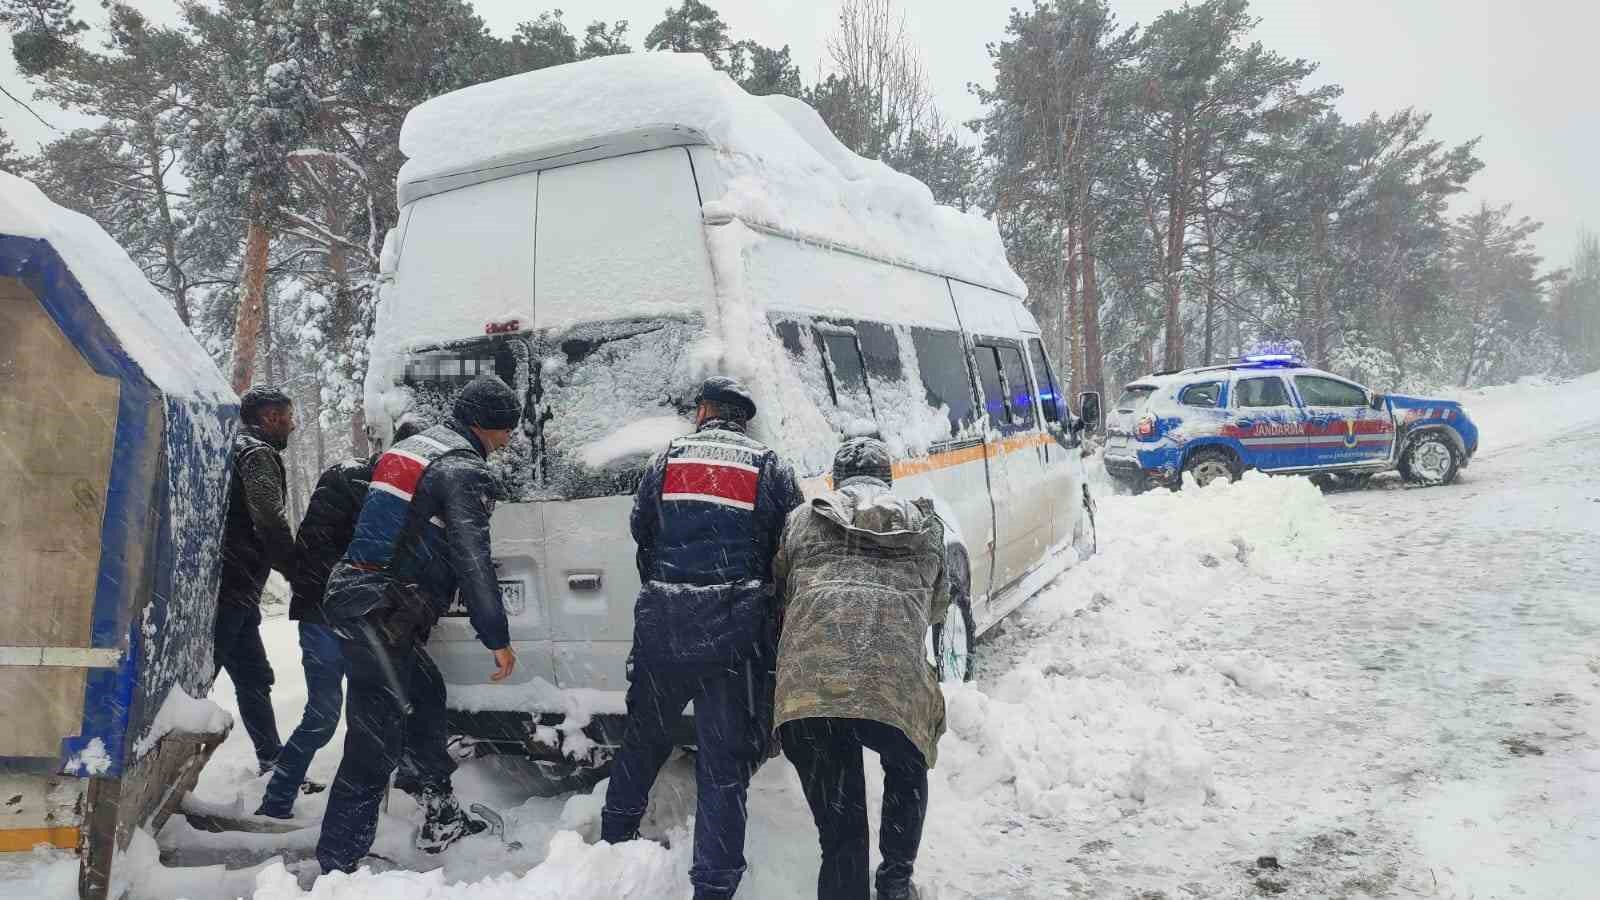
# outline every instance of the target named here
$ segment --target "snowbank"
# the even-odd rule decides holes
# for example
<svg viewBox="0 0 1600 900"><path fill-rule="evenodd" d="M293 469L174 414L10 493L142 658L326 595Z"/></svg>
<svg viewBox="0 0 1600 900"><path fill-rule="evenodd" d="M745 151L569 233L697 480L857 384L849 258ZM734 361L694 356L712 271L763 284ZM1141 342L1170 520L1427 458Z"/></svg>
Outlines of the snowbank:
<svg viewBox="0 0 1600 900"><path fill-rule="evenodd" d="M295 876L279 863L258 874L254 900L299 900L308 896L317 900L503 900L680 900L684 892L678 882L670 851L655 843L640 841L615 846L586 844L575 832L558 832L550 841L545 861L519 878L505 875L468 883L447 884L442 870L420 875L409 872L334 874L320 878L311 894L301 892Z"/></svg>
<svg viewBox="0 0 1600 900"><path fill-rule="evenodd" d="M31 182L0 171L0 234L44 240L60 255L98 313L120 340L124 349L154 385L173 398L201 397L214 402L235 403L235 395L212 363L210 358L177 316L170 302L154 289L125 251L90 218L52 203Z"/></svg>
<svg viewBox="0 0 1600 900"><path fill-rule="evenodd" d="M1563 382L1555 382L1539 376L1528 376L1513 384L1445 392L1449 398L1459 401L1480 430L1480 453L1489 453L1520 446L1533 447L1550 438L1586 424L1588 414L1600 406L1600 371Z"/></svg>
<svg viewBox="0 0 1600 900"><path fill-rule="evenodd" d="M1027 289L1008 263L994 222L936 204L927 186L882 164L859 157L840 144L813 109L797 99L780 96L753 98L699 54L645 53L607 57L538 70L470 87L426 101L407 115L399 146L408 159L399 175L400 184L534 158L545 152L640 129L678 127L689 142L705 142L717 149L726 195L704 197L718 216L734 215L750 224L832 243L1023 296Z"/></svg>
<svg viewBox="0 0 1600 900"><path fill-rule="evenodd" d="M1335 522L1322 494L1307 481L1249 473L1238 483L1103 499L1100 516L1100 552L1075 568L1069 578L1028 605L985 654L1006 653L1012 643L1026 646L1015 662L989 686L946 684L948 731L942 741L932 794L968 808L952 818L964 827L1008 814L1110 824L1137 810L1177 823L1198 823L1219 797L1205 736L1242 719L1256 698L1303 686L1287 662L1251 655L1214 656L1180 637L1184 624L1194 617L1221 615L1243 578L1266 577L1329 554L1337 539Z"/></svg>

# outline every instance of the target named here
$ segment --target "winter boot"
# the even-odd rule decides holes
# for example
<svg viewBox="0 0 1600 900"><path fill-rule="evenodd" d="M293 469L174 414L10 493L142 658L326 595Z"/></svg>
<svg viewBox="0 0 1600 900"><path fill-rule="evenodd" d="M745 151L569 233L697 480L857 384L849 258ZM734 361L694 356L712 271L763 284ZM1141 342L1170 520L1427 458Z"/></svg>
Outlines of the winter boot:
<svg viewBox="0 0 1600 900"><path fill-rule="evenodd" d="M876 894L876 900L920 900L920 894L914 884L908 880L901 882L895 882L879 885Z"/></svg>
<svg viewBox="0 0 1600 900"><path fill-rule="evenodd" d="M423 794L425 818L415 840L417 850L432 854L440 853L460 838L483 832L489 826L483 820L470 816L463 811L453 795L430 791Z"/></svg>

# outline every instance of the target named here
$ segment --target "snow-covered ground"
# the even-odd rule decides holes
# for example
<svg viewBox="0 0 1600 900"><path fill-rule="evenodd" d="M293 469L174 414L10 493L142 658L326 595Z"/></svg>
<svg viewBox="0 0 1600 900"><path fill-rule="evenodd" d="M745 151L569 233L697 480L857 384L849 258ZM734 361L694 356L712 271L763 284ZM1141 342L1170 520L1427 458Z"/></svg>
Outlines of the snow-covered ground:
<svg viewBox="0 0 1600 900"><path fill-rule="evenodd" d="M1008 620L980 650L980 678L971 685L947 685L950 729L942 744L917 878L927 898L1369 896L1589 898L1600 895L1600 487L1592 473L1600 454L1600 374L1564 384L1530 383L1461 395L1483 432L1483 448L1456 486L1411 491L1388 479L1370 490L1324 495L1303 479L1249 477L1235 486L1101 498L1098 553ZM604 784L592 792L522 802L514 786L476 763L456 776L460 793L505 808L519 851L476 837L433 859L407 849L417 810L398 793L381 825L378 850L420 870L321 878L308 894L299 887L325 795L300 800L309 828L286 836L205 835L176 817L144 852L134 897L419 900L423 898L687 898L693 787L687 760L674 760L658 786L653 833L671 844L594 845ZM762 768L752 790L745 897L779 900L814 896L816 837L791 767L781 759ZM198 799L248 812L260 795L246 738L236 729L203 777ZM74 861L62 854L0 861L0 895L68 897ZM265 628L278 673L276 706L285 732L297 721L303 694L293 629L278 615ZM316 759L312 778L332 777L338 742ZM231 710L233 693L224 676L212 697Z"/></svg>

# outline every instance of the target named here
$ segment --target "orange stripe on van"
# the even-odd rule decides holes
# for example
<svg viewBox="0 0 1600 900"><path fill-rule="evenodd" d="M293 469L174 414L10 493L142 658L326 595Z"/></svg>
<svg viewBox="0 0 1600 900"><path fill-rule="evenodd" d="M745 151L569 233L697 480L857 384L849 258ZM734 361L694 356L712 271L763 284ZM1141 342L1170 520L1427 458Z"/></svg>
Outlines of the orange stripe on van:
<svg viewBox="0 0 1600 900"><path fill-rule="evenodd" d="M0 852L22 852L27 851L40 844L46 844L61 849L77 849L80 830L76 827L55 827L53 828L34 828L0 829Z"/></svg>
<svg viewBox="0 0 1600 900"><path fill-rule="evenodd" d="M1035 433L1008 438L996 443L985 443L973 446L937 452L924 457L897 461L892 464L892 474L897 479L928 473L984 459L990 456L1002 456L1014 452L1036 448L1052 441L1052 436L1042 433ZM831 474L825 474L815 479L806 479L805 486L829 490L833 486Z"/></svg>

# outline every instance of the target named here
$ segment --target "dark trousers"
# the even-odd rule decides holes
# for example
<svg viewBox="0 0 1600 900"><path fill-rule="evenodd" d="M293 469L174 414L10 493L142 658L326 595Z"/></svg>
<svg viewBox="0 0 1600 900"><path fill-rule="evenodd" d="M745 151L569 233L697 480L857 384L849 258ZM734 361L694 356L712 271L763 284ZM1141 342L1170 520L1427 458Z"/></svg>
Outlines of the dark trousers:
<svg viewBox="0 0 1600 900"><path fill-rule="evenodd" d="M391 777L404 755L406 769L421 790L450 794L450 778L457 765L448 753L444 682L436 666L419 644L393 647L376 638L341 641L348 674L347 727L344 754L331 789L316 854L324 871L353 871L372 846L382 801ZM411 713L403 712L403 703L411 703ZM350 625L353 631L365 625Z"/></svg>
<svg viewBox="0 0 1600 900"><path fill-rule="evenodd" d="M243 725L254 746L259 765L264 768L272 765L282 750L271 701L271 688L275 678L260 636L261 615L259 605L235 603L225 599L218 603L214 634L214 656L217 667L227 673L235 686L237 703Z"/></svg>
<svg viewBox="0 0 1600 900"><path fill-rule="evenodd" d="M343 683L346 667L340 640L331 627L302 621L299 625L300 645L307 689L307 700L301 721L279 755L261 805L263 813L284 816L291 815L293 803L314 755L331 740L337 728L343 705Z"/></svg>
<svg viewBox="0 0 1600 900"><path fill-rule="evenodd" d="M822 859L817 888L818 900L869 900L869 839L862 748L870 748L878 753L885 773L879 840L883 861L877 872L877 888L880 895L910 882L927 809L928 788L927 765L921 752L898 728L867 719L809 718L785 722L779 729L785 756L794 764L819 832Z"/></svg>
<svg viewBox="0 0 1600 900"><path fill-rule="evenodd" d="M689 873L698 898L731 898L745 870L744 848L747 817L746 799L750 779L765 756L771 697L765 666L742 667L678 672L636 668L627 694L627 719L622 746L613 760L610 783L602 816L602 839L615 843L635 838L656 776L674 748L673 727L690 701L695 705L697 804L693 864Z"/></svg>

